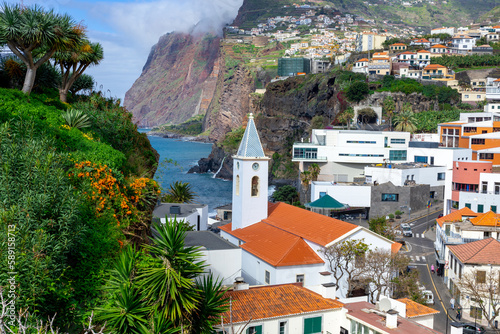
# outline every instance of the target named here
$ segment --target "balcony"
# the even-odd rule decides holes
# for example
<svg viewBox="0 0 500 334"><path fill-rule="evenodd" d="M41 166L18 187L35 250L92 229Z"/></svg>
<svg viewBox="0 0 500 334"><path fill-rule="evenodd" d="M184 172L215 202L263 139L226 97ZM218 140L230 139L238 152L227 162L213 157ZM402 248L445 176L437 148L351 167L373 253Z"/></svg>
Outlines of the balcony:
<svg viewBox="0 0 500 334"><path fill-rule="evenodd" d="M294 157L293 156L292 161L327 161L327 157L319 156L308 156L306 157Z"/></svg>
<svg viewBox="0 0 500 334"><path fill-rule="evenodd" d="M500 99L500 87L491 86L487 86L486 89L486 99L493 99L495 100Z"/></svg>
<svg viewBox="0 0 500 334"><path fill-rule="evenodd" d="M482 240L483 239L466 238L462 238L461 235L450 231L450 235L446 235L446 233L440 229L439 228L438 237L441 238L444 242L446 244L462 244L480 240Z"/></svg>

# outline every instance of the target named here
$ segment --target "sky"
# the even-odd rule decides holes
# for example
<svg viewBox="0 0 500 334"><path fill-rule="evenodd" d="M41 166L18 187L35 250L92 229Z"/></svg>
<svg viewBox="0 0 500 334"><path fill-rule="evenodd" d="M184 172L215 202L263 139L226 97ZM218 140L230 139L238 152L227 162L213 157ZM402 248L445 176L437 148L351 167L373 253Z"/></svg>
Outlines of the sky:
<svg viewBox="0 0 500 334"><path fill-rule="evenodd" d="M87 28L87 35L92 42L98 42L102 44L104 51L104 60L97 66L88 69L86 73L92 75L98 86L106 95L119 98L123 101L126 92L140 75L152 46L157 42L160 36L172 31L179 31L188 32L196 24L204 29L208 26L222 28L226 23L230 23L236 16L243 0L93 0L24 0L24 6L37 5L62 13L68 13L77 22L82 22ZM22 0L9 0L8 3L20 3Z"/></svg>

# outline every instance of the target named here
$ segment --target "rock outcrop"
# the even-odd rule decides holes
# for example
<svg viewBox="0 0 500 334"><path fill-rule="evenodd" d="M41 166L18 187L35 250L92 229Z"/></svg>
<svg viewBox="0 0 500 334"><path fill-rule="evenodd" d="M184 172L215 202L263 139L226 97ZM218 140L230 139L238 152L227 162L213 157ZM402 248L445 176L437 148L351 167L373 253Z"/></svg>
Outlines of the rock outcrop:
<svg viewBox="0 0 500 334"><path fill-rule="evenodd" d="M220 38L209 34L195 36L183 33L171 33L161 37L159 41L152 49L141 75L125 95L124 105L133 115L134 121L138 126L151 127L167 123L178 124L198 114L205 114L215 92L219 67L219 48Z"/></svg>

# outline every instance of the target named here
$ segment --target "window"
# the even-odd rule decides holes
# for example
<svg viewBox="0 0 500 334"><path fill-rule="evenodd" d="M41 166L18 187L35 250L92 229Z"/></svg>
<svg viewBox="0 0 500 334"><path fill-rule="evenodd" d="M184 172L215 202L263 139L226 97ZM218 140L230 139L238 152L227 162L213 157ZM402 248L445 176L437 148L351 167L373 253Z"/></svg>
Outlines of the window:
<svg viewBox="0 0 500 334"><path fill-rule="evenodd" d="M428 157L424 156L414 156L414 162L417 163L428 163Z"/></svg>
<svg viewBox="0 0 500 334"><path fill-rule="evenodd" d="M477 212L479 213L483 213L484 209L484 205L480 204L478 204L477 208Z"/></svg>
<svg viewBox="0 0 500 334"><path fill-rule="evenodd" d="M471 306L470 309L470 317L476 319L482 319L482 309L479 307Z"/></svg>
<svg viewBox="0 0 500 334"><path fill-rule="evenodd" d="M286 334L287 332L287 323L286 321L282 321L280 322L279 323L279 334Z"/></svg>
<svg viewBox="0 0 500 334"><path fill-rule="evenodd" d="M437 176L437 180L445 180L445 172L441 172L443 173L438 173Z"/></svg>
<svg viewBox="0 0 500 334"><path fill-rule="evenodd" d="M500 183L495 182L494 185L494 193L496 194L500 194Z"/></svg>
<svg viewBox="0 0 500 334"><path fill-rule="evenodd" d="M320 192L319 194L319 198L321 198L325 196L326 194L326 192Z"/></svg>
<svg viewBox="0 0 500 334"><path fill-rule="evenodd" d="M469 97L470 96L466 94L464 97L464 98L468 99Z"/></svg>
<svg viewBox="0 0 500 334"><path fill-rule="evenodd" d="M299 283L304 283L304 274L300 274L296 275L296 282Z"/></svg>
<svg viewBox="0 0 500 334"><path fill-rule="evenodd" d="M477 99L481 99L481 95L477 95L477 97L476 95Z"/></svg>
<svg viewBox="0 0 500 334"><path fill-rule="evenodd" d="M389 153L389 160L394 161L405 161L407 158L407 151L405 150L391 150Z"/></svg>
<svg viewBox="0 0 500 334"><path fill-rule="evenodd" d="M485 143L485 139L483 139L473 138L472 140L472 144L475 145L484 145Z"/></svg>
<svg viewBox="0 0 500 334"><path fill-rule="evenodd" d="M376 144L376 141L361 141L351 140L347 140L347 143L352 143L367 144Z"/></svg>
<svg viewBox="0 0 500 334"><path fill-rule="evenodd" d="M486 271L477 271L476 276L476 283L480 284L481 283L485 283L486 281Z"/></svg>
<svg viewBox="0 0 500 334"><path fill-rule="evenodd" d="M486 231L482 234L484 234L483 237L485 239L490 237L491 235L492 234L488 231Z"/></svg>
<svg viewBox="0 0 500 334"><path fill-rule="evenodd" d="M497 206L496 205L492 205L491 207L490 205L490 210L495 213L497 213Z"/></svg>
<svg viewBox="0 0 500 334"><path fill-rule="evenodd" d="M465 207L466 207L470 209L471 209L471 204L469 203L465 203Z"/></svg>
<svg viewBox="0 0 500 334"><path fill-rule="evenodd" d="M405 144L405 139L403 138L404 139L398 138L391 138L390 143L393 144Z"/></svg>
<svg viewBox="0 0 500 334"><path fill-rule="evenodd" d="M432 155L430 158L430 164L433 165L434 165L434 158Z"/></svg>
<svg viewBox="0 0 500 334"><path fill-rule="evenodd" d="M321 317L308 318L304 319L304 329L303 333L306 334L321 333L322 331L322 317L320 316Z"/></svg>
<svg viewBox="0 0 500 334"><path fill-rule="evenodd" d="M475 127L464 127L464 133L472 133L477 131L477 128ZM468 96L469 95L466 95L466 99Z"/></svg>
<svg viewBox="0 0 500 334"><path fill-rule="evenodd" d="M294 148L293 158L302 159L317 159L317 148Z"/></svg>
<svg viewBox="0 0 500 334"><path fill-rule="evenodd" d="M494 156L494 154L492 153L480 153L479 158L479 159L492 160L493 160Z"/></svg>
<svg viewBox="0 0 500 334"><path fill-rule="evenodd" d="M251 196L253 197L257 197L259 194L259 178L258 176L254 176L252 179L251 188Z"/></svg>
<svg viewBox="0 0 500 334"><path fill-rule="evenodd" d="M238 174L236 177L236 182L235 186L236 190L236 195L239 196L240 181L240 177Z"/></svg>
<svg viewBox="0 0 500 334"><path fill-rule="evenodd" d="M262 325L258 325L260 326L251 326L247 329L246 334L261 334L263 333L262 329Z"/></svg>
<svg viewBox="0 0 500 334"><path fill-rule="evenodd" d="M484 194L488 193L487 192L487 185L488 183L483 181L482 183L482 187L481 185L482 189L481 192Z"/></svg>
<svg viewBox="0 0 500 334"><path fill-rule="evenodd" d="M265 271L265 282L266 284L270 284L270 272L266 270Z"/></svg>
<svg viewBox="0 0 500 334"><path fill-rule="evenodd" d="M381 201L390 202L388 201L394 202L398 202L399 196L398 194L390 194L386 193L388 194L382 194L382 195Z"/></svg>

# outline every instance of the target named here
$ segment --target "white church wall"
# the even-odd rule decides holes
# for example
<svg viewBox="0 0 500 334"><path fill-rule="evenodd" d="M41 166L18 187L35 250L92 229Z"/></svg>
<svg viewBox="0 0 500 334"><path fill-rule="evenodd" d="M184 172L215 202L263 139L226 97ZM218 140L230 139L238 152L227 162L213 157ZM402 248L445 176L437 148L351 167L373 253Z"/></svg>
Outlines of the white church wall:
<svg viewBox="0 0 500 334"><path fill-rule="evenodd" d="M236 248L234 249L212 250L201 249L203 255L203 259L209 266L210 272L214 278L222 279L222 285L230 285L234 283L236 277L240 277L242 268L242 248Z"/></svg>
<svg viewBox="0 0 500 334"><path fill-rule="evenodd" d="M270 280L268 284L275 284L286 283L284 282L278 282L277 279L276 268L275 268L266 262L258 258L252 254L247 251L243 249L242 252L242 276L245 280L245 281L251 285L262 285L266 284L265 279L265 272L268 271L270 275Z"/></svg>
<svg viewBox="0 0 500 334"><path fill-rule="evenodd" d="M315 285L320 284L320 276L319 272L324 271L324 265L322 262L321 264L299 265L295 266L277 267L276 272L277 277L277 281L279 284L284 283L293 283L297 282L297 275L304 275L304 280L303 282L304 286Z"/></svg>

